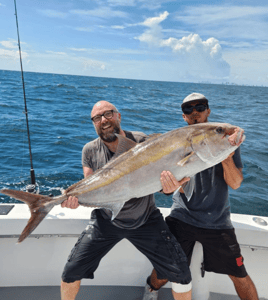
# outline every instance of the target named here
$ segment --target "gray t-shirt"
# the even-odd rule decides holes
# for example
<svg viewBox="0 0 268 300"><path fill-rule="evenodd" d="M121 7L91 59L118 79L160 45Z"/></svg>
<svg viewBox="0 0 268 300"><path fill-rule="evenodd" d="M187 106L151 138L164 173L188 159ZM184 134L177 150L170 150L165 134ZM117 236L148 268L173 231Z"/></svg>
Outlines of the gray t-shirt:
<svg viewBox="0 0 268 300"><path fill-rule="evenodd" d="M150 214L156 209L154 195L152 194L139 198L135 198L131 199L125 203L123 207L115 219L111 222L115 225L121 228L128 229L134 229L139 227L144 224L147 220ZM82 152L82 165L91 168L94 172L102 167L113 157L114 153L110 151L100 138L98 138L90 142L85 145ZM125 131L126 137L138 143L142 142L146 139L146 135L140 132L133 132ZM111 219L112 215L111 211L107 209L102 208L100 209L102 216L106 219Z"/></svg>
<svg viewBox="0 0 268 300"><path fill-rule="evenodd" d="M224 180L222 163L220 163L195 175L191 180L194 180L194 188L193 193L189 201L187 199L183 193L176 191L173 196L173 204L170 216L197 227L211 229L228 229L233 228L230 217L230 203L228 197L228 186ZM234 162L237 168L242 168L243 166L240 154L240 148L238 148L233 156Z"/></svg>

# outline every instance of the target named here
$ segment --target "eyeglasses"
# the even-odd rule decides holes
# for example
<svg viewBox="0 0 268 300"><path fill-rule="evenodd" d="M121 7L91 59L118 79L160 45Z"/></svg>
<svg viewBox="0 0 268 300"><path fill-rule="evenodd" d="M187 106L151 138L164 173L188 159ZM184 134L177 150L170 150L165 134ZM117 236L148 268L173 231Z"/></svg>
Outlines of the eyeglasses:
<svg viewBox="0 0 268 300"><path fill-rule="evenodd" d="M184 114L188 114L187 115L192 113L193 112L193 108L194 109L199 112L202 112L206 110L207 109L207 105L202 103L199 103L194 106L190 106L190 105L182 107L182 110Z"/></svg>
<svg viewBox="0 0 268 300"><path fill-rule="evenodd" d="M101 120L103 116L107 119L111 119L112 118L114 113L118 113L117 112L116 110L110 110L106 111L102 114L101 115L97 115L91 118L91 120L95 123L99 123Z"/></svg>

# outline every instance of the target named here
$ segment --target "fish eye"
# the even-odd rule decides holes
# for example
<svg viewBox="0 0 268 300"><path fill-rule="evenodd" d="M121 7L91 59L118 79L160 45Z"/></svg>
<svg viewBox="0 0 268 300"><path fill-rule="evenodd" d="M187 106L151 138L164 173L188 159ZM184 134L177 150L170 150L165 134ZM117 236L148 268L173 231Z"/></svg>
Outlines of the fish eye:
<svg viewBox="0 0 268 300"><path fill-rule="evenodd" d="M222 127L217 127L216 130L216 132L220 134L224 132L224 131Z"/></svg>

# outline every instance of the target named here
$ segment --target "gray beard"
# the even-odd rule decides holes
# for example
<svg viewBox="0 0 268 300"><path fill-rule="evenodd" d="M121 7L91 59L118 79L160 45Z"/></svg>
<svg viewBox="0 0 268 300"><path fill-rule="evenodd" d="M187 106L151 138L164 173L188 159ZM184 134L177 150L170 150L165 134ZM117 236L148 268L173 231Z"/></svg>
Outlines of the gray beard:
<svg viewBox="0 0 268 300"><path fill-rule="evenodd" d="M106 134L102 132L99 135L102 140L106 142L114 142L117 138L116 134L119 134L120 132L120 128L116 126L115 125L114 132L110 133L106 133Z"/></svg>

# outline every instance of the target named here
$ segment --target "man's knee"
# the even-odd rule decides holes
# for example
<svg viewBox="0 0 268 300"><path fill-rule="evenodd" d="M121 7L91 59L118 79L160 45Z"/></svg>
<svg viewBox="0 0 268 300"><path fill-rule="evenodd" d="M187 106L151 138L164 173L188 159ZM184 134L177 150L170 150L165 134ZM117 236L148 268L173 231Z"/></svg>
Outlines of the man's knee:
<svg viewBox="0 0 268 300"><path fill-rule="evenodd" d="M184 293L188 292L192 289L192 285L191 281L189 284L184 284L176 283L172 282L172 290L176 293Z"/></svg>
<svg viewBox="0 0 268 300"><path fill-rule="evenodd" d="M250 284L252 281L250 277L248 276L250 275L248 275L244 277L237 277L232 275L228 275L231 280L232 280L234 284L238 283L239 284Z"/></svg>

